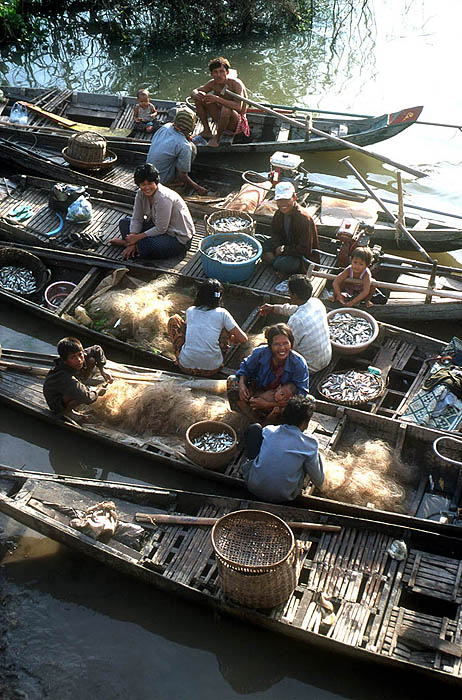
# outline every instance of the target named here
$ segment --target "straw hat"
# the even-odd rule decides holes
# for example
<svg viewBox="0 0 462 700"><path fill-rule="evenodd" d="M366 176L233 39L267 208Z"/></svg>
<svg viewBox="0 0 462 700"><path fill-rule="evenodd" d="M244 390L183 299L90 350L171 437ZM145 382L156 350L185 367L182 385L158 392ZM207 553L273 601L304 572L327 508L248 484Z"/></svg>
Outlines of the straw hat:
<svg viewBox="0 0 462 700"><path fill-rule="evenodd" d="M174 118L174 125L182 132L188 136L191 135L194 129L196 121L196 115L190 109L186 108L181 108L176 114Z"/></svg>

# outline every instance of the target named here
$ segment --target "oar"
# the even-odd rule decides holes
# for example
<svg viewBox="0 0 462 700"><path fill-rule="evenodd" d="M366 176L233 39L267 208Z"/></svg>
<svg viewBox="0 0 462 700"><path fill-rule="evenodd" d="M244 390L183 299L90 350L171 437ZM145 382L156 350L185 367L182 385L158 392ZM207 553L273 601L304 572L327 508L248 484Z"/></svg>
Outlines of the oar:
<svg viewBox="0 0 462 700"><path fill-rule="evenodd" d="M349 168L375 201L379 204L385 213L391 218L398 230L405 234L414 246L430 264L434 265L434 261L416 239L412 235L401 223L398 219L386 206L378 196L372 189L356 168L351 163L348 156L339 160L339 163L344 163Z"/></svg>
<svg viewBox="0 0 462 700"><path fill-rule="evenodd" d="M349 117L352 118L363 118L367 119L374 118L375 115L360 114L328 110L324 110L317 108L311 108L295 106L278 105L270 104L268 106L274 109L280 109L295 112L303 112L332 115ZM462 125L431 122L417 120L412 123L417 124L441 127L454 128L462 130Z"/></svg>
<svg viewBox="0 0 462 700"><path fill-rule="evenodd" d="M136 521L150 523L154 525L162 524L175 525L208 526L213 526L220 518L176 515L136 513ZM286 523L290 528L315 531L340 532L342 528L340 526L319 524L304 522L291 521Z"/></svg>
<svg viewBox="0 0 462 700"><path fill-rule="evenodd" d="M425 177L427 174L399 163L388 158L338 137L332 135L310 126L308 130L315 134L339 144L345 148L355 150L369 156L407 172L417 177ZM233 98L259 108L283 121L290 123L300 128L308 128L305 124L280 113L270 108L264 106L239 94L226 90L226 94Z"/></svg>

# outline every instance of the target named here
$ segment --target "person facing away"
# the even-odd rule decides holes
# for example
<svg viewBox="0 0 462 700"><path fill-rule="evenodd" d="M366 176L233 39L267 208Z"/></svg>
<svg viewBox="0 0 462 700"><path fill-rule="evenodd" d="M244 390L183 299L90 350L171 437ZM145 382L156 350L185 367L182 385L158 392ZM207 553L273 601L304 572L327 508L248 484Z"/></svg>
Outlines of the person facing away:
<svg viewBox="0 0 462 700"><path fill-rule="evenodd" d="M143 258L164 259L186 254L190 247L195 229L193 220L186 204L179 194L159 183L159 171L152 165L148 163L137 167L134 174L134 179L139 188L135 198L132 216L121 219L119 223L121 238L114 238L109 241L111 245L124 247L122 258L127 259L132 258L138 255Z"/></svg>
<svg viewBox="0 0 462 700"><path fill-rule="evenodd" d="M260 315L265 316L270 313L274 313L289 316L287 323L291 329L294 337L294 349L305 358L310 371L314 373L323 369L329 364L332 358L332 351L326 309L321 300L312 297L313 288L311 282L304 275L299 274L289 277L288 284L290 303L282 304L263 304L259 309Z"/></svg>
<svg viewBox="0 0 462 700"><path fill-rule="evenodd" d="M154 105L150 102L150 92L146 89L140 89L137 94L137 103L134 108L133 115L135 123L135 128L142 130L144 130L149 133L160 127L156 119L157 115L157 110Z"/></svg>
<svg viewBox="0 0 462 700"><path fill-rule="evenodd" d="M179 109L172 122L163 125L153 136L147 157L147 163L151 163L158 169L160 182L165 186L179 178L183 186L190 186L201 195L207 194L207 189L195 182L190 176L192 165L197 153L197 148L191 139L195 124L196 116L189 108Z"/></svg>
<svg viewBox="0 0 462 700"><path fill-rule="evenodd" d="M247 341L247 336L238 325L232 315L225 309L220 306L223 293L223 285L216 279L207 279L200 286L197 292L194 304L186 310L186 322L177 314L169 319L167 329L172 343L179 368L186 373L203 376L213 376L221 367L230 344L238 344Z"/></svg>
<svg viewBox="0 0 462 700"><path fill-rule="evenodd" d="M104 382L112 383L113 379L110 373L105 369L106 359L103 349L98 344L84 349L80 341L73 337L67 337L60 340L57 346L58 358L54 362L54 366L48 373L44 381L43 390L44 397L51 411L57 415L64 415L80 421L85 417L75 410L80 404L90 405L106 392L105 386L93 389L86 385L97 366Z"/></svg>
<svg viewBox="0 0 462 700"><path fill-rule="evenodd" d="M281 182L276 185L274 196L278 209L273 216L271 227L271 238L263 243L263 260L272 266L283 280L291 274L307 271L307 264L303 258L319 263L319 255L316 251L319 247L317 228L312 218L306 209L298 204L294 185L290 182Z"/></svg>
<svg viewBox="0 0 462 700"><path fill-rule="evenodd" d="M263 428L259 423L249 425L245 433L246 452L249 459L242 466L242 475L250 492L260 499L275 502L292 501L301 493L307 481L311 480L316 487L320 488L324 480L324 473L322 460L318 450L318 442L314 437L305 434L314 411L315 401L311 395L299 395L290 399L282 414L282 426L269 425Z"/></svg>
<svg viewBox="0 0 462 700"><path fill-rule="evenodd" d="M370 268L373 258L373 254L369 247L358 247L353 251L350 265L345 268L333 281L333 295L330 300L337 301L346 307L353 307L364 301L367 307L372 307L375 303L382 304L386 303L386 298L376 287L373 283ZM359 284L351 283L351 280L358 280Z"/></svg>
<svg viewBox="0 0 462 700"><path fill-rule="evenodd" d="M243 82L236 76L230 74L231 67L228 59L220 56L209 61L209 70L211 74L211 80L192 91L191 96L195 103L197 113L204 128L201 134L204 139L209 139L208 145L214 147L219 146L220 139L224 132L228 131L235 135L242 132L245 136L250 137L250 130L246 114L247 110L247 104L238 98L226 94L227 90L247 98L247 91ZM216 136L212 135L208 120L210 116L217 129Z"/></svg>

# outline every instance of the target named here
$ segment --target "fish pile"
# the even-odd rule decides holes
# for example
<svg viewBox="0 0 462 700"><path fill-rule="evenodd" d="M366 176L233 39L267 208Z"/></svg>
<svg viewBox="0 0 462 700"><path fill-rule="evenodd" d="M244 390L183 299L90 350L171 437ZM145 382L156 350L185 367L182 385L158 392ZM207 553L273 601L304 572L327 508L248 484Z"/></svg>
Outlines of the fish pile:
<svg viewBox="0 0 462 700"><path fill-rule="evenodd" d="M34 276L31 270L25 267L9 266L0 268L0 286L6 290L21 294L31 294L37 291L37 284Z"/></svg>
<svg viewBox="0 0 462 700"><path fill-rule="evenodd" d="M222 452L230 448L234 445L234 437L229 433L225 431L220 433L206 432L191 440L192 444L197 448L203 451L217 453Z"/></svg>
<svg viewBox="0 0 462 700"><path fill-rule="evenodd" d="M236 263L247 262L253 258L257 253L257 248L248 243L242 242L227 241L218 245L208 247L205 252L208 257L221 262Z"/></svg>
<svg viewBox="0 0 462 700"><path fill-rule="evenodd" d="M373 337L374 329L370 322L366 319L349 313L337 313L329 318L329 331L331 341L347 346L359 345L368 341Z"/></svg>
<svg viewBox="0 0 462 700"><path fill-rule="evenodd" d="M325 397L336 402L347 402L364 403L375 398L382 389L383 385L381 378L369 372L361 372L353 369L340 373L334 373L328 376L320 385L318 389L321 394Z"/></svg>
<svg viewBox="0 0 462 700"><path fill-rule="evenodd" d="M249 225L249 221L242 217L230 216L224 216L213 221L213 224L210 224L213 229L220 233L229 233L243 231L247 229Z"/></svg>

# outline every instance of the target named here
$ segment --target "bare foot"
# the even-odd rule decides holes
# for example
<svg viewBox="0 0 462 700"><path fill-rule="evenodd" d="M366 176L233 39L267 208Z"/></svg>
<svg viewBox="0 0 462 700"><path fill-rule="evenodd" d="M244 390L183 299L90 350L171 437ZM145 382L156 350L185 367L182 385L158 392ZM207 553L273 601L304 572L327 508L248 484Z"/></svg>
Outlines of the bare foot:
<svg viewBox="0 0 462 700"><path fill-rule="evenodd" d="M213 147L218 147L219 145L218 141L216 136L214 136L209 140L208 145L208 146Z"/></svg>
<svg viewBox="0 0 462 700"><path fill-rule="evenodd" d="M114 239L110 239L108 243L113 246L124 247L125 245L125 240L122 238L112 238Z"/></svg>
<svg viewBox="0 0 462 700"><path fill-rule="evenodd" d="M145 130L146 130L147 133L149 133L153 131L153 126L147 126Z"/></svg>
<svg viewBox="0 0 462 700"><path fill-rule="evenodd" d="M367 301L366 304L366 308L371 308L375 305L370 301Z"/></svg>
<svg viewBox="0 0 462 700"><path fill-rule="evenodd" d="M213 136L211 131L205 131L205 130L201 132L197 135L205 139L209 139Z"/></svg>

